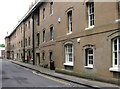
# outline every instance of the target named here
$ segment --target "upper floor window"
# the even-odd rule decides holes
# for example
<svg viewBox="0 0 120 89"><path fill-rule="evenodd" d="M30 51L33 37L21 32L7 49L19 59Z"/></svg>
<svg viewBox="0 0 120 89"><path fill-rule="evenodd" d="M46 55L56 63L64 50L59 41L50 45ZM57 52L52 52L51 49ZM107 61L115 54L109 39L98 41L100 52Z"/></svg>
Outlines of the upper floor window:
<svg viewBox="0 0 120 89"><path fill-rule="evenodd" d="M27 22L26 24L26 30L27 28Z"/></svg>
<svg viewBox="0 0 120 89"><path fill-rule="evenodd" d="M37 16L37 26L39 26L39 25L40 17L39 19L40 15L39 17L40 13L38 9Z"/></svg>
<svg viewBox="0 0 120 89"><path fill-rule="evenodd" d="M53 2L51 2L50 5L50 13L52 16L53 12Z"/></svg>
<svg viewBox="0 0 120 89"><path fill-rule="evenodd" d="M45 60L45 53L43 51L42 55L42 59Z"/></svg>
<svg viewBox="0 0 120 89"><path fill-rule="evenodd" d="M27 47L27 39L25 39L25 43Z"/></svg>
<svg viewBox="0 0 120 89"><path fill-rule="evenodd" d="M29 45L30 47L30 36L28 41Z"/></svg>
<svg viewBox="0 0 120 89"><path fill-rule="evenodd" d="M39 47L39 32L37 35L37 47Z"/></svg>
<svg viewBox="0 0 120 89"><path fill-rule="evenodd" d="M21 28L21 34L22 32L22 26Z"/></svg>
<svg viewBox="0 0 120 89"><path fill-rule="evenodd" d="M22 48L22 44L23 44L21 40L21 46Z"/></svg>
<svg viewBox="0 0 120 89"><path fill-rule="evenodd" d="M53 40L53 27L50 27L50 40Z"/></svg>
<svg viewBox="0 0 120 89"><path fill-rule="evenodd" d="M120 0L118 0L118 11L120 15Z"/></svg>
<svg viewBox="0 0 120 89"><path fill-rule="evenodd" d="M45 19L45 7L43 10L43 19Z"/></svg>
<svg viewBox="0 0 120 89"><path fill-rule="evenodd" d="M30 29L30 20L28 23Z"/></svg>
<svg viewBox="0 0 120 89"><path fill-rule="evenodd" d="M69 44L65 45L65 63L63 64L68 65L74 66L73 65L73 56L74 58L73 53L73 45L72 44Z"/></svg>
<svg viewBox="0 0 120 89"><path fill-rule="evenodd" d="M94 25L94 2L89 2L88 5L88 25L89 27L93 27Z"/></svg>
<svg viewBox="0 0 120 89"><path fill-rule="evenodd" d="M43 32L43 42L45 42L45 29Z"/></svg>
<svg viewBox="0 0 120 89"><path fill-rule="evenodd" d="M21 45L20 40L19 42L19 48Z"/></svg>
<svg viewBox="0 0 120 89"><path fill-rule="evenodd" d="M72 11L70 11L67 13L68 17L68 33L72 33Z"/></svg>

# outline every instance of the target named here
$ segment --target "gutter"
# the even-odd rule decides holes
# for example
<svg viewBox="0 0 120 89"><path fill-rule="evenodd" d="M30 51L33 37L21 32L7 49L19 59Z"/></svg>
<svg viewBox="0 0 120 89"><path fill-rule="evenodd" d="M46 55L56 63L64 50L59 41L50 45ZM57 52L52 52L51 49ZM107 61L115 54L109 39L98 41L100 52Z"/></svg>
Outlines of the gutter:
<svg viewBox="0 0 120 89"><path fill-rule="evenodd" d="M10 33L9 37L15 32L17 27L25 20L26 20L26 18L30 16L34 8L41 4L44 0L38 0L28 12L24 15L20 21L15 27L11 34Z"/></svg>

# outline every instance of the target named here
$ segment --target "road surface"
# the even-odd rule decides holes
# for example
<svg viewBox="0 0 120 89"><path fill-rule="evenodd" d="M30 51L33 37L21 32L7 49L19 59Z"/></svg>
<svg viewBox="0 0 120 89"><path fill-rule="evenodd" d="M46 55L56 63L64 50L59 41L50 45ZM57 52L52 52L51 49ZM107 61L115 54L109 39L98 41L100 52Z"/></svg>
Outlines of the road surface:
<svg viewBox="0 0 120 89"><path fill-rule="evenodd" d="M37 74L35 71L29 70L14 64L5 60L0 60L0 63L2 63L2 73L1 72L0 74L2 74L2 84L3 89L5 88L3 87L17 87L13 89L17 89L18 87L22 89L24 88L22 87L27 87L31 88L29 87L33 88L34 87L35 89L39 87L47 87L46 89L50 89L48 88L54 89L53 87L57 87L56 89L59 89L59 87L61 87L60 89L74 89L76 89L72 87L81 87L78 89L82 89L84 88L89 89L84 86L78 85L71 83L61 80L54 78L41 74ZM44 88L40 88L42 89ZM65 88L66 87L68 88Z"/></svg>

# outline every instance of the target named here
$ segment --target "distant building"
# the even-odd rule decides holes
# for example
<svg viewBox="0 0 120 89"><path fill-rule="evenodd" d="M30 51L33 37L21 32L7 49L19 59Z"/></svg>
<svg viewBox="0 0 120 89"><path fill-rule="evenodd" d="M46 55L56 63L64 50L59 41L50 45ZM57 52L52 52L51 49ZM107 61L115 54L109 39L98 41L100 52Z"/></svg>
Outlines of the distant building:
<svg viewBox="0 0 120 89"><path fill-rule="evenodd" d="M3 57L4 59L5 55L5 48L4 47L0 47L0 57Z"/></svg>

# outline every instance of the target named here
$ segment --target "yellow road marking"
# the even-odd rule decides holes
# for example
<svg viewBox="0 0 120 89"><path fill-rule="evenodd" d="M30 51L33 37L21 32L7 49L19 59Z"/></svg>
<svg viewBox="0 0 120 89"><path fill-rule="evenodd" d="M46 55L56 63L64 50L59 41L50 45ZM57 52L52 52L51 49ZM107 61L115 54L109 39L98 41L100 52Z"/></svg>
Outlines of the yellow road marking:
<svg viewBox="0 0 120 89"><path fill-rule="evenodd" d="M30 69L22 67L22 66L14 64L15 65L26 70L30 70Z"/></svg>
<svg viewBox="0 0 120 89"><path fill-rule="evenodd" d="M38 75L51 80L61 83L67 85L71 85L69 83L63 82L59 80L55 79L51 77L46 76L39 73L34 72L36 71L31 71L35 74Z"/></svg>
<svg viewBox="0 0 120 89"><path fill-rule="evenodd" d="M63 82L59 80L55 79L51 77L46 76L39 73L37 73L34 71L32 71L34 74L38 75L51 80L61 83L67 85L71 85L69 83ZM17 65L17 66L22 68L26 70L30 70L31 72L31 70L27 68L25 68L19 65Z"/></svg>

